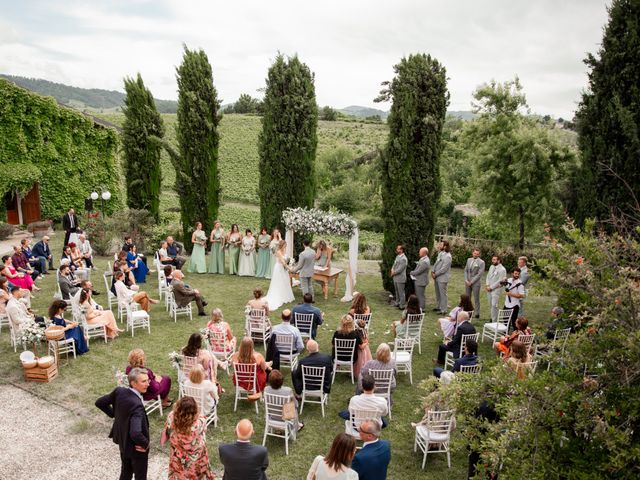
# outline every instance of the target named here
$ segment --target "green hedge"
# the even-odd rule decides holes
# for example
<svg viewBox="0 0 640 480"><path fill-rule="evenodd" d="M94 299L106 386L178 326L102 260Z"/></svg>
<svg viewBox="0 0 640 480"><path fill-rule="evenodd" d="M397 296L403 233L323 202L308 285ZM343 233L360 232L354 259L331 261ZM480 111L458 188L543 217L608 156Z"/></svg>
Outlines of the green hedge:
<svg viewBox="0 0 640 480"><path fill-rule="evenodd" d="M20 169L24 168L32 179L38 178L33 169L39 169L41 208L42 218L57 219L71 207L81 212L84 207L84 201L94 188L104 187L112 193L112 199L105 204L107 212L115 211L122 205L121 182L116 160L117 131L97 125L84 115L58 105L53 98L40 96L23 89L4 79L0 79L0 167L6 172L11 171L11 178L21 178ZM29 190L24 184L13 182L0 182L0 195L14 189Z"/></svg>

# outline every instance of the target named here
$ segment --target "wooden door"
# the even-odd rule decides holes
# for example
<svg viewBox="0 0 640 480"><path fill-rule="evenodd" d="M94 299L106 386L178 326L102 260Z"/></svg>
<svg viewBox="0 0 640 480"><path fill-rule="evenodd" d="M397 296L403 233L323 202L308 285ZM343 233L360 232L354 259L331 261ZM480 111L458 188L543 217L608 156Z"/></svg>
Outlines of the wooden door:
<svg viewBox="0 0 640 480"><path fill-rule="evenodd" d="M40 201L38 184L34 184L33 188L31 190L22 200L22 205L23 223L28 224L40 220L41 218Z"/></svg>
<svg viewBox="0 0 640 480"><path fill-rule="evenodd" d="M4 199L7 216L7 223L14 225L19 224L19 216L18 211L17 200L15 192L7 192Z"/></svg>

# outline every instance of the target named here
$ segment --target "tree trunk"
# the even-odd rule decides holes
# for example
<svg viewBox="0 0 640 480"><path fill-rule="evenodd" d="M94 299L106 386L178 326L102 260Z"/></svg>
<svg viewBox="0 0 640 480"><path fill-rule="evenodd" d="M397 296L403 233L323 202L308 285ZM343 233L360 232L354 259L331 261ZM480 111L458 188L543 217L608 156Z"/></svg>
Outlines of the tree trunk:
<svg viewBox="0 0 640 480"><path fill-rule="evenodd" d="M519 246L520 250L524 250L525 238L525 234L524 213L524 209L522 205L520 205L519 208Z"/></svg>

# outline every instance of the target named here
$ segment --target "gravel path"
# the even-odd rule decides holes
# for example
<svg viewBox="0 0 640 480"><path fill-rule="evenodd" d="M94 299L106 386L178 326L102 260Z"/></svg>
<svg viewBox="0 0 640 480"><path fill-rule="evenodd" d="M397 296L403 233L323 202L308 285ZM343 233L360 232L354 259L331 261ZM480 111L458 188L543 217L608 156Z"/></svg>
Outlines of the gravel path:
<svg viewBox="0 0 640 480"><path fill-rule="evenodd" d="M120 464L118 447L108 437L108 428L102 425L93 425L62 407L47 402L11 385L0 385L0 475L0 479L24 480L53 480L75 478L86 480L101 480L119 477ZM168 464L168 457L159 452L152 452L149 459L149 480L166 479L166 471Z"/></svg>

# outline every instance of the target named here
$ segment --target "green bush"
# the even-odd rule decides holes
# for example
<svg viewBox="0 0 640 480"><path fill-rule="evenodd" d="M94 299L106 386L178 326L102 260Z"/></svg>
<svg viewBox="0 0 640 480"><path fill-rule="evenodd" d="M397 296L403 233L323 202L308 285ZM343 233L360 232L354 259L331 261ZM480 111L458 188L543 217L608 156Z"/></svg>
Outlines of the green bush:
<svg viewBox="0 0 640 480"><path fill-rule="evenodd" d="M106 218L101 216L88 221L86 229L93 248L98 255L108 255L117 251L122 247L124 236L131 236L138 249L139 254L156 249L153 243L155 222L151 214L145 210L127 209L121 210Z"/></svg>
<svg viewBox="0 0 640 480"><path fill-rule="evenodd" d="M378 217L366 217L358 222L358 225L361 230L365 230L378 233L383 233L384 226L384 222L382 218Z"/></svg>
<svg viewBox="0 0 640 480"><path fill-rule="evenodd" d="M0 240L4 240L11 236L15 230L14 226L3 222L0 222Z"/></svg>

